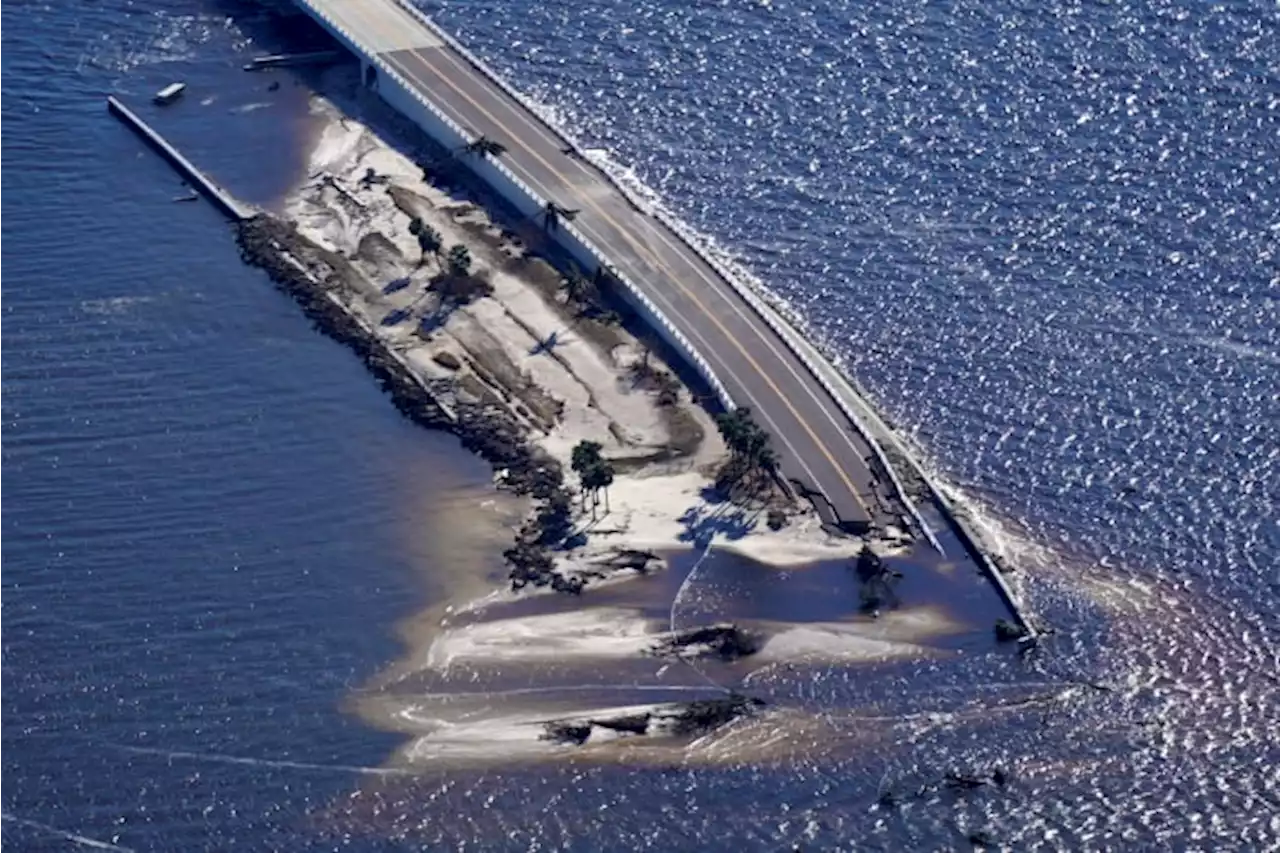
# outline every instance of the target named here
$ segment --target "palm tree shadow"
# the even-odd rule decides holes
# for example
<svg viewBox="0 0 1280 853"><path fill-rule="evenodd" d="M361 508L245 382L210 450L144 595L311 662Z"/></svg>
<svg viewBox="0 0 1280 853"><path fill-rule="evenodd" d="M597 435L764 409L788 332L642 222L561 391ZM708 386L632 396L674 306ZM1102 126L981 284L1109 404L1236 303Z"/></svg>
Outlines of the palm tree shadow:
<svg viewBox="0 0 1280 853"><path fill-rule="evenodd" d="M722 489L713 484L702 487L700 491L700 496L705 504L719 506L727 503L729 499Z"/></svg>
<svg viewBox="0 0 1280 853"><path fill-rule="evenodd" d="M386 314L380 322L380 326L387 327L397 325L410 317L412 313L412 307L402 307L393 309Z"/></svg>
<svg viewBox="0 0 1280 853"><path fill-rule="evenodd" d="M688 508L678 519L684 528L677 538L683 542L689 542L699 547L707 547L717 534L731 541L743 538L756 528L759 514L728 503L721 503L709 512L705 504L698 503Z"/></svg>
<svg viewBox="0 0 1280 853"><path fill-rule="evenodd" d="M612 513L606 509L595 516L586 516L584 511L584 516L581 522L569 533L565 537L559 546L559 550L570 551L588 544L590 534L596 532L600 525L608 519Z"/></svg>
<svg viewBox="0 0 1280 853"><path fill-rule="evenodd" d="M559 330L553 330L546 338L536 341L534 345L527 351L530 356L535 356L543 354L554 355L556 349L560 344L567 343L570 339L561 336Z"/></svg>
<svg viewBox="0 0 1280 853"><path fill-rule="evenodd" d="M408 275L393 280L383 287L382 294L389 295L398 292L408 287L411 283L411 279Z"/></svg>
<svg viewBox="0 0 1280 853"><path fill-rule="evenodd" d="M435 310L423 315L419 323L419 331L424 336L429 336L444 326L458 306L453 301L443 301Z"/></svg>

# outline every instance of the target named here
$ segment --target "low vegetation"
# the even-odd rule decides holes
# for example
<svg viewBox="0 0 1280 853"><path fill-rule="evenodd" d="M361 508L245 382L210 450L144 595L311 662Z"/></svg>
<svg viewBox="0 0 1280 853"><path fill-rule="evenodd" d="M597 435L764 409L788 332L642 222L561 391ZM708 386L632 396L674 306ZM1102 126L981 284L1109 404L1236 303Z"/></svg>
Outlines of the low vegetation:
<svg viewBox="0 0 1280 853"><path fill-rule="evenodd" d="M637 386L647 388L656 392L656 401L659 406L672 407L679 403L680 383L672 373L653 364L651 349L647 345L642 348L641 357L630 365L630 373Z"/></svg>
<svg viewBox="0 0 1280 853"><path fill-rule="evenodd" d="M466 247L460 244L456 244L449 249L441 270L431 280L429 288L440 296L442 302L452 305L466 305L480 298L493 295L493 286L486 275L472 273L472 259Z"/></svg>
<svg viewBox="0 0 1280 853"><path fill-rule="evenodd" d="M439 262L439 255L443 245L441 236L437 230L423 222L421 218L415 216L409 223L409 232L416 238L420 251L419 267L424 264L429 253Z"/></svg>
<svg viewBox="0 0 1280 853"><path fill-rule="evenodd" d="M623 318L615 311L607 307L600 287L602 276L598 273L595 279L587 278L577 267L570 265L561 280L561 289L564 294L566 304L579 318L587 318L606 326L620 326Z"/></svg>

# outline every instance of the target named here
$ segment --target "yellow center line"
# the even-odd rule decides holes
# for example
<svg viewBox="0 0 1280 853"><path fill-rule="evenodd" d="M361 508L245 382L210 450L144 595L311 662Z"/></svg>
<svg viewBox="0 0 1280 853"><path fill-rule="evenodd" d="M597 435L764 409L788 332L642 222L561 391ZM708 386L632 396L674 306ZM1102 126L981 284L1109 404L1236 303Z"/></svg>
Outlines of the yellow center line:
<svg viewBox="0 0 1280 853"><path fill-rule="evenodd" d="M582 194L586 202L641 254L650 256L656 266L667 273L673 283L721 332L780 399L839 476L854 499L870 519L871 515L847 474L821 439L780 388L750 353L698 297L686 288L666 263L661 260L652 250L633 239L624 228L605 211L587 194ZM452 89L509 136L513 143L520 139L507 126L445 75L439 73L437 77ZM567 178L532 148L525 146L524 150L551 173L559 177L573 191ZM402 63L385 54L384 59L390 62L429 91L430 87ZM425 58L420 57L426 65Z"/></svg>
<svg viewBox="0 0 1280 853"><path fill-rule="evenodd" d="M616 229L619 235L641 254L651 257L677 288L701 310L739 350L750 364L786 405L839 475L855 500L867 515L871 515L859 494L822 440L818 438L808 423L792 406L789 399L701 300L681 284L674 270L649 247L637 242L627 230L590 198L586 195L589 204ZM701 264L689 262L662 229L657 228L648 217L642 217L646 226L700 278L708 283L734 313L741 317L798 383L854 453L861 456L861 452L806 381L799 376L789 360L780 354L771 339L761 333L736 300L726 297L719 285L718 278L711 278ZM523 124L545 140L552 140L558 147L561 140L539 121L531 120L522 109L511 111ZM441 79L513 138L517 138L507 126L445 76L439 75ZM533 149L526 146L528 153L564 182L572 193L573 187L566 175L553 167ZM774 424L775 431L816 483L818 479L781 430ZM473 73L469 63L465 66L447 48L440 46L437 51L464 74ZM383 57L429 91L431 87L404 65L389 56ZM569 158L590 180L599 181L600 177L588 164ZM426 65L430 66L420 48L409 48L411 52ZM760 406L761 415L773 423L766 408ZM656 291L654 295L670 307L670 301ZM362 23L369 24L369 19L365 15L357 14ZM754 396L743 386L744 393L754 402ZM367 6L356 6L359 11L373 11ZM702 340L702 336L694 327L691 332ZM725 369L736 379L736 374L724 364ZM606 187L615 190L606 180ZM415 27L418 23L409 19Z"/></svg>

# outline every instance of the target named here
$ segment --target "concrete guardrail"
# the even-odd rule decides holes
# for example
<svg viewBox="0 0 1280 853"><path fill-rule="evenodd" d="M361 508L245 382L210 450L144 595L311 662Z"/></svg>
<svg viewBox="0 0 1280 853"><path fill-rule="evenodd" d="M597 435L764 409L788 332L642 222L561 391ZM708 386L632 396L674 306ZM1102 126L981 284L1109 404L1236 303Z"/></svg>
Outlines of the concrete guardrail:
<svg viewBox="0 0 1280 853"><path fill-rule="evenodd" d="M728 411L736 408L735 402L708 362L681 331L671 322L656 304L628 278L612 268L604 254L569 223L561 223L554 235L563 248L589 271L604 270L623 285L627 299L664 338L691 363ZM304 0L300 0L303 6L352 50L378 70L380 96L404 115L412 119L441 144L453 151L473 141L466 131L421 94L398 72L378 56L369 56L349 32L321 10ZM468 167L520 213L533 219L546 210L547 202L504 164L486 155L478 155L467 162ZM429 20L417 13L420 20ZM441 32L433 25L432 32Z"/></svg>
<svg viewBox="0 0 1280 853"><path fill-rule="evenodd" d="M865 392L838 370L825 355L802 336L797 328L740 276L725 267L699 236L660 208L641 198L607 169L592 161L581 144L558 124L545 118L539 107L497 73L409 0L395 0L400 6L507 95L537 117L585 162L589 162L638 210L659 220L674 232L739 293L778 335L823 387L872 449L891 481L899 497L932 546L944 556L945 550L914 504L885 453L881 441L890 442L932 494L935 503L946 518L964 547L996 585L999 592L1024 628L1034 637L1037 633L1004 576L981 544L980 538L960 516L940 485L923 468L909 449L866 400Z"/></svg>

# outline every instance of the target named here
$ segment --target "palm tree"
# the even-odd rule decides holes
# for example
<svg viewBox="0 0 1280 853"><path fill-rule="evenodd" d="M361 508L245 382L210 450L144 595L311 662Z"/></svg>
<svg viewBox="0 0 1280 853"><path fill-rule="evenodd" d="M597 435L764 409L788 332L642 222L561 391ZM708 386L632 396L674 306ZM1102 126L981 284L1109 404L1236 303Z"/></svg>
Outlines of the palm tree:
<svg viewBox="0 0 1280 853"><path fill-rule="evenodd" d="M547 201L544 206L542 212L544 230L549 232L557 230L561 220L568 221L573 221L580 211L576 209L568 209L552 201Z"/></svg>
<svg viewBox="0 0 1280 853"><path fill-rule="evenodd" d="M574 447L571 454L571 468L578 474L583 487L582 498L585 507L586 492L590 487L588 482L591 472L602 464L601 451L604 447L598 442L587 440L582 440Z"/></svg>
<svg viewBox="0 0 1280 853"><path fill-rule="evenodd" d="M651 361L651 357L652 353L650 345L646 342L642 342L640 352L638 358L634 359L630 366L630 371L637 381L645 380L653 375L654 371Z"/></svg>
<svg viewBox="0 0 1280 853"><path fill-rule="evenodd" d="M615 470L610 462L603 459L597 459L586 471L583 476L583 488L591 490L593 497L593 518L595 518L595 509L599 502L596 496L602 490L604 491L606 507L606 513L610 512L608 493L607 489L613 483L615 476Z"/></svg>
<svg viewBox="0 0 1280 853"><path fill-rule="evenodd" d="M590 281L586 279L576 267L571 266L561 281L561 285L565 292L567 302L571 303L581 301L590 293L592 286Z"/></svg>
<svg viewBox="0 0 1280 853"><path fill-rule="evenodd" d="M600 484L605 496L606 513L611 512L608 489L613 483L615 479L615 470L610 463L606 462L602 465Z"/></svg>
<svg viewBox="0 0 1280 853"><path fill-rule="evenodd" d="M582 440L573 448L571 458L571 466L574 471L580 474L593 464L600 461L603 447L599 442L588 440Z"/></svg>
<svg viewBox="0 0 1280 853"><path fill-rule="evenodd" d="M742 455L746 460L754 466L759 464L765 452L769 451L770 437L752 422L747 427L746 437L743 442Z"/></svg>
<svg viewBox="0 0 1280 853"><path fill-rule="evenodd" d="M716 415L717 427L731 453L730 463L726 470L728 478L735 483L754 471L773 476L777 466L777 455L771 447L771 438L753 419L749 408L741 407L731 412Z"/></svg>
<svg viewBox="0 0 1280 853"><path fill-rule="evenodd" d="M415 218L411 224L410 231L415 234L421 253L419 267L425 260L426 255L430 253L438 259L440 251L443 245L441 235L435 229ZM418 222L418 231L413 231L413 222Z"/></svg>
<svg viewBox="0 0 1280 853"><path fill-rule="evenodd" d="M457 277L469 275L472 261L468 248L461 244L455 244L449 249L447 257L447 266L450 274Z"/></svg>
<svg viewBox="0 0 1280 853"><path fill-rule="evenodd" d="M477 154L483 156L498 157L504 154L507 150L504 145L483 135L479 135L474 139L467 143L462 149L466 154Z"/></svg>
<svg viewBox="0 0 1280 853"><path fill-rule="evenodd" d="M739 407L733 411L718 414L715 419L717 427L728 448L735 457L742 456L746 449L752 433L751 427L755 425L751 418L750 409L746 407Z"/></svg>

